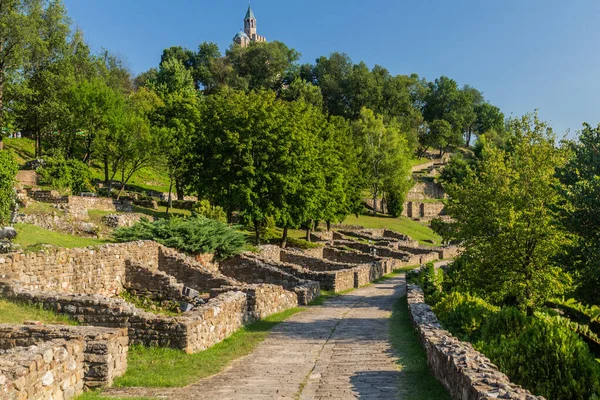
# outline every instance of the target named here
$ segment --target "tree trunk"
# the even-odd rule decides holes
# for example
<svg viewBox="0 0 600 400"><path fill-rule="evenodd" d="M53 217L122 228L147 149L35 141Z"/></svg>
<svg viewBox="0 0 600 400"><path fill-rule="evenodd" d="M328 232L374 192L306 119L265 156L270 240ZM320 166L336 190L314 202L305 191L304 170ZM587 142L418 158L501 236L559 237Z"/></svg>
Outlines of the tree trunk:
<svg viewBox="0 0 600 400"><path fill-rule="evenodd" d="M377 213L377 190L375 190L373 196L373 215L376 215Z"/></svg>
<svg viewBox="0 0 600 400"><path fill-rule="evenodd" d="M175 178L175 184L176 188L177 200L182 201L184 200L184 189L182 183L180 182L180 178Z"/></svg>
<svg viewBox="0 0 600 400"><path fill-rule="evenodd" d="M35 152L35 158L38 159L41 157L41 133L39 129L36 132Z"/></svg>
<svg viewBox="0 0 600 400"><path fill-rule="evenodd" d="M288 235L288 227L286 226L284 226L283 231L281 243L281 248L286 248Z"/></svg>
<svg viewBox="0 0 600 400"><path fill-rule="evenodd" d="M472 133L471 129L469 129L467 130L466 139L466 148L468 148L470 144Z"/></svg>
<svg viewBox="0 0 600 400"><path fill-rule="evenodd" d="M167 216L172 205L172 192L173 180L171 176L170 179L170 183L168 197L166 212Z"/></svg>
<svg viewBox="0 0 600 400"><path fill-rule="evenodd" d="M310 236L313 228L314 222L313 220L310 220L308 223L306 231L306 241L310 242L311 241Z"/></svg>
<svg viewBox="0 0 600 400"><path fill-rule="evenodd" d="M331 230L331 221L326 221L327 228L327 232L330 232Z"/></svg>
<svg viewBox="0 0 600 400"><path fill-rule="evenodd" d="M255 245L258 246L260 245L260 226L259 221L255 220L253 221L255 233Z"/></svg>
<svg viewBox="0 0 600 400"><path fill-rule="evenodd" d="M105 177L104 178L104 182L106 186L109 186L109 166L108 157L104 157L103 163L104 165L104 173Z"/></svg>

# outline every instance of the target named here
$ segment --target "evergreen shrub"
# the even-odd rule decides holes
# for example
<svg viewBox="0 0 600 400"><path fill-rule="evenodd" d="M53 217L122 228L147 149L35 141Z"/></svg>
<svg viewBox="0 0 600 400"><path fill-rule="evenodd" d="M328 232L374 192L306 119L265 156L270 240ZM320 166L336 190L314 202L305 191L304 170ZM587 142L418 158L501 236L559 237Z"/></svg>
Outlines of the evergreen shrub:
<svg viewBox="0 0 600 400"><path fill-rule="evenodd" d="M143 219L131 227L124 227L116 229L113 234L116 241L125 242L141 240L152 240L169 247L192 254L214 253L219 260L240 253L245 243L245 236L240 232L222 222L196 215L189 217L173 217L169 219L162 219L152 222L147 219Z"/></svg>

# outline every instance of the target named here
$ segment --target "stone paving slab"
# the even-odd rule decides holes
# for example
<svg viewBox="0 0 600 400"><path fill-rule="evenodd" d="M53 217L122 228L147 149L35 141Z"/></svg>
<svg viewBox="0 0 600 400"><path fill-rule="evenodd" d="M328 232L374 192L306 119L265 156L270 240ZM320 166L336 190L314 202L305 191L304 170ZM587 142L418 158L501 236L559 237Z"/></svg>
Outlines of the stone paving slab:
<svg viewBox="0 0 600 400"><path fill-rule="evenodd" d="M106 394L112 396L143 396L181 400L212 399L336 399L393 399L399 397L400 372L396 357L389 341L389 320L394 302L404 294L404 277L397 277L383 282L374 284L330 300L319 306L295 315L274 328L270 335L248 356L235 361L223 372L183 388L156 389L142 388L111 389Z"/></svg>

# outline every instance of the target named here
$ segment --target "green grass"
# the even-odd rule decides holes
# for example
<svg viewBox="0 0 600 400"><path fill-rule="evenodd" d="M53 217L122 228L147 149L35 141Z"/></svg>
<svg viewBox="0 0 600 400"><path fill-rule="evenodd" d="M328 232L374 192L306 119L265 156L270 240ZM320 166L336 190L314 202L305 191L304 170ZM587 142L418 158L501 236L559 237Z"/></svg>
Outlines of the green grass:
<svg viewBox="0 0 600 400"><path fill-rule="evenodd" d="M415 166L427 163L431 161L430 159L424 158L415 158L417 159L412 159L410 162L410 166L411 168Z"/></svg>
<svg viewBox="0 0 600 400"><path fill-rule="evenodd" d="M404 390L400 397L409 400L440 400L451 399L450 395L445 389L430 373L428 368L426 355L418 340L417 334L412 325L409 314L407 299L404 296L395 303L390 321L390 339L393 347L398 357L398 363L401 369L401 379L403 384L401 386Z"/></svg>
<svg viewBox="0 0 600 400"><path fill-rule="evenodd" d="M361 215L357 218L353 215L346 218L343 224L356 225L360 225L372 229L386 228L410 236L413 240L418 240L420 244L427 245L441 245L441 237L435 233L432 229L427 226L404 217L397 218L386 216ZM426 242L429 240L434 243Z"/></svg>
<svg viewBox="0 0 600 400"><path fill-rule="evenodd" d="M252 352L258 344L266 338L272 328L293 315L303 310L303 308L294 308L271 316L242 328L228 338L206 350L195 354L187 354L182 351L168 348L132 346L129 351L127 371L125 375L117 379L114 386L119 387L180 387L188 385L202 378L210 376L220 372L235 359L242 357Z"/></svg>
<svg viewBox="0 0 600 400"><path fill-rule="evenodd" d="M19 212L30 215L42 215L54 213L61 215L65 212L56 208L51 205L52 204L42 202L32 201L26 207L19 209Z"/></svg>
<svg viewBox="0 0 600 400"><path fill-rule="evenodd" d="M40 306L17 303L8 301L0 298L0 323L17 324L22 324L26 321L38 321L47 324L77 325L77 323L65 316L56 314L49 310L45 310Z"/></svg>
<svg viewBox="0 0 600 400"><path fill-rule="evenodd" d="M15 156L15 158L20 167L24 167L25 163L35 158L35 141L30 139L25 138L17 139L11 139L5 138L3 140L5 148L11 150Z"/></svg>
<svg viewBox="0 0 600 400"><path fill-rule="evenodd" d="M141 190L153 190L166 193L169 189L169 179L167 174L158 168L152 168L148 167L140 170L132 177L128 183L129 186L133 186ZM20 167L23 168L27 161L35 159L35 141L27 138L20 139L4 139L5 148L12 150ZM92 177L97 179L104 180L104 173L103 168L99 165L93 164L91 167ZM119 179L118 175L115 179Z"/></svg>
<svg viewBox="0 0 600 400"><path fill-rule="evenodd" d="M89 391L77 397L76 396L76 400L154 400L157 398L141 397L128 397L124 398L114 397L106 397L102 396L100 392L94 391Z"/></svg>
<svg viewBox="0 0 600 400"><path fill-rule="evenodd" d="M14 228L18 231L18 235L14 242L20 245L24 248L35 245L44 244L48 244L60 247L69 248L74 248L102 245L110 242L111 241L101 239L85 238L67 234L51 231L29 224L16 224Z"/></svg>
<svg viewBox="0 0 600 400"><path fill-rule="evenodd" d="M162 206L158 206L158 210L154 210L150 208L147 208L139 206L133 206L133 212L145 214L152 217L157 218L168 218L173 215L182 215L187 216L191 215L191 211L187 210L172 208L169 210L169 214L166 213L166 207Z"/></svg>

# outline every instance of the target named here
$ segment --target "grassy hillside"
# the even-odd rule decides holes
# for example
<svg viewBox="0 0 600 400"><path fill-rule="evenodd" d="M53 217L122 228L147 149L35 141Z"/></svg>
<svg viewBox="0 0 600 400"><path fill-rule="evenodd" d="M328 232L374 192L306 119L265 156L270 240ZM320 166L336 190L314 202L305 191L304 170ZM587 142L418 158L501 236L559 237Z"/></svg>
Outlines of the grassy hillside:
<svg viewBox="0 0 600 400"><path fill-rule="evenodd" d="M169 179L164 169L144 168L134 175L128 184L137 188L144 190L153 190L163 192L169 191ZM15 156L20 168L24 167L27 161L32 161L35 157L35 144L34 140L24 138L19 139L4 139L5 148L11 150ZM92 177L102 180L104 179L104 173L101 165L91 164ZM118 180L118 176L114 178Z"/></svg>
<svg viewBox="0 0 600 400"><path fill-rule="evenodd" d="M427 226L403 217L397 218L386 216L378 216L362 215L357 218L353 215L346 218L343 224L356 225L360 225L372 229L387 228L407 235L425 245L441 245L441 237L435 233L432 229ZM432 241L433 243L427 241Z"/></svg>
<svg viewBox="0 0 600 400"><path fill-rule="evenodd" d="M16 224L15 227L18 233L18 235L14 242L20 245L24 248L34 245L41 244L48 244L61 247L72 248L94 246L109 243L109 241L100 239L86 238L61 233L47 230L30 224Z"/></svg>
<svg viewBox="0 0 600 400"><path fill-rule="evenodd" d="M46 324L76 325L77 323L65 316L56 314L50 311L42 309L41 306L14 303L0 298L0 323L17 324L21 324L27 321L39 321Z"/></svg>

